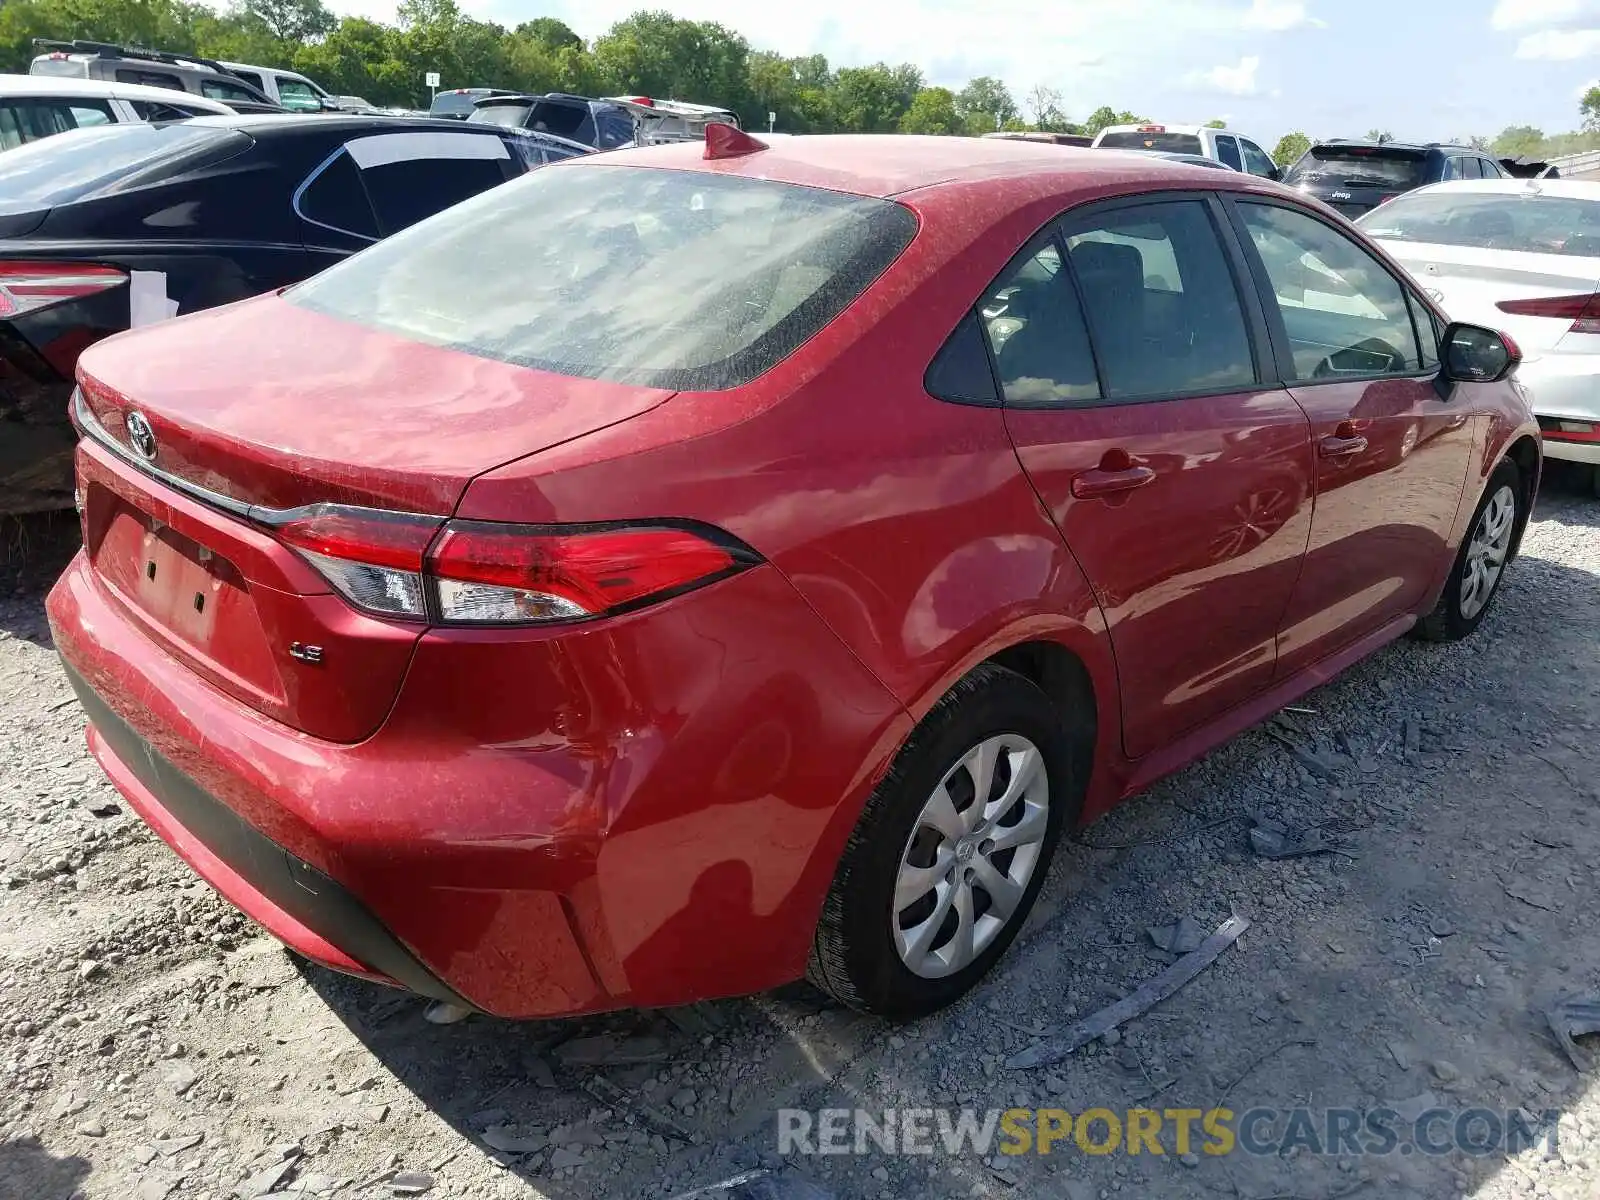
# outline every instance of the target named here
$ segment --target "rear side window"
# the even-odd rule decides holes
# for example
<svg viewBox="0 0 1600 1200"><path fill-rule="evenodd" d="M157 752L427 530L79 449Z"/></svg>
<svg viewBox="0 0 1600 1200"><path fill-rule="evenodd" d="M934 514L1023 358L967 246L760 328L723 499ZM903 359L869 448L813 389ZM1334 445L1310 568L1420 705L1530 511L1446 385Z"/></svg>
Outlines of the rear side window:
<svg viewBox="0 0 1600 1200"><path fill-rule="evenodd" d="M45 100L19 99L0 104L0 149L9 150L30 142L74 129L109 124L112 120L109 107L101 102L89 100Z"/></svg>
<svg viewBox="0 0 1600 1200"><path fill-rule="evenodd" d="M357 139L346 148L358 169L383 235L392 234L505 181L511 152L499 136L461 132L387 134Z"/></svg>
<svg viewBox="0 0 1600 1200"><path fill-rule="evenodd" d="M1121 131L1104 133L1099 144L1099 148L1116 149L1141 149L1204 155L1204 150L1200 138L1192 134Z"/></svg>
<svg viewBox="0 0 1600 1200"><path fill-rule="evenodd" d="M911 240L917 225L910 211L890 201L730 175L576 163L535 171L345 261L286 293L305 307L435 345L575 376L683 390L715 390L747 383L806 342L871 284Z"/></svg>
<svg viewBox="0 0 1600 1200"><path fill-rule="evenodd" d="M141 119L150 122L180 120L199 115L213 115L205 110L200 110L174 103L156 102L144 100L127 101Z"/></svg>
<svg viewBox="0 0 1600 1200"><path fill-rule="evenodd" d="M138 69L120 68L114 73L117 82L157 87L180 91L186 90L180 78L170 73Z"/></svg>
<svg viewBox="0 0 1600 1200"><path fill-rule="evenodd" d="M621 111L602 111L598 118L598 147L602 149L612 149L633 144L635 135L633 120Z"/></svg>
<svg viewBox="0 0 1600 1200"><path fill-rule="evenodd" d="M1071 276L1064 270L1059 244L1054 238L1012 265L980 303L979 311L999 375L1005 403L1013 407L1047 407L1100 399L1101 392L1087 330Z"/></svg>
<svg viewBox="0 0 1600 1200"><path fill-rule="evenodd" d="M360 172L348 153L341 151L302 185L296 199L296 209L302 220L335 231L370 240L380 237L377 221L363 185Z"/></svg>
<svg viewBox="0 0 1600 1200"><path fill-rule="evenodd" d="M223 101L237 100L258 102L259 98L251 93L248 89L238 84L214 79L201 79L201 94L206 97Z"/></svg>
<svg viewBox="0 0 1600 1200"><path fill-rule="evenodd" d="M1219 135L1216 140L1219 161L1236 170L1244 170L1243 163L1236 140L1232 136Z"/></svg>
<svg viewBox="0 0 1600 1200"><path fill-rule="evenodd" d="M1136 206L1074 221L1064 227L1070 265L1080 291L1106 398L1121 399L1188 394L1254 385L1256 372L1242 306L1216 229L1203 201L1176 201Z"/></svg>
<svg viewBox="0 0 1600 1200"><path fill-rule="evenodd" d="M241 70L233 70L233 74L258 90L264 91L264 87L262 78L258 73Z"/></svg>

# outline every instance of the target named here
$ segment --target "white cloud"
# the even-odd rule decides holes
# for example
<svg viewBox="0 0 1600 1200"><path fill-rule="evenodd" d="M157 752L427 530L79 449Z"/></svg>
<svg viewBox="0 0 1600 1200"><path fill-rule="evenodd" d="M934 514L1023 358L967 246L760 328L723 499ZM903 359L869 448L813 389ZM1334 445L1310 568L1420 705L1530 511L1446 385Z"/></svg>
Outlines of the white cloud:
<svg viewBox="0 0 1600 1200"><path fill-rule="evenodd" d="M1520 40L1515 53L1515 58L1529 60L1571 61L1600 53L1600 29L1581 29L1573 30L1549 29L1525 36Z"/></svg>
<svg viewBox="0 0 1600 1200"><path fill-rule="evenodd" d="M1196 85L1227 94L1242 96L1255 94L1258 90L1256 75L1261 59L1257 56L1244 56L1236 66L1219 65L1207 71L1194 73L1187 80Z"/></svg>
<svg viewBox="0 0 1600 1200"><path fill-rule="evenodd" d="M1284 31L1303 26L1325 27L1326 23L1310 16L1303 0L1254 0L1251 7L1241 21L1244 28L1253 30Z"/></svg>
<svg viewBox="0 0 1600 1200"><path fill-rule="evenodd" d="M1597 8L1592 0L1499 0L1492 13L1490 23L1493 30L1504 31L1524 29L1548 29L1581 20Z"/></svg>

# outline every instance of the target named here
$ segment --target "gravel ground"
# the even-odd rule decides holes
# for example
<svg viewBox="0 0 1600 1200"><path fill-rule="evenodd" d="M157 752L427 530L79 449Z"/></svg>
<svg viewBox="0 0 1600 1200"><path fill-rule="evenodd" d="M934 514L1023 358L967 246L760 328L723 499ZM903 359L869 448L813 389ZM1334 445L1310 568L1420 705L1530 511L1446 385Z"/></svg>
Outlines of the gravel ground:
<svg viewBox="0 0 1600 1200"><path fill-rule="evenodd" d="M1593 756L1600 711L1600 504L1572 479L1549 482L1522 555L1479 635L1455 647L1397 644L1113 814L1062 851L1030 928L992 978L953 1010L900 1030L828 1006L809 988L669 1012L522 1025L472 1018L450 1026L427 1023L422 1002L297 963L195 879L117 800L83 750L82 721L48 643L41 596L72 547L71 522L0 526L0 1145L0 1198L211 1199L278 1192L367 1196L546 1197L568 1200L671 1196L759 1167L782 1171L736 1194L826 1198L1145 1197L1592 1197L1600 1190L1600 1074L1581 1075L1558 1049L1540 1014L1559 995L1600 990L1600 836ZM775 1108L935 1106L1105 1108L1373 1107L1381 1103L1560 1112L1558 1147L1516 1153L1187 1155L1086 1155L1068 1144L1049 1156L775 1156ZM1190 916L1209 931L1233 912L1253 923L1240 941L1168 1001L1052 1067L1008 1070L1006 1058L1132 990L1172 960L1145 931ZM1337 834L1346 852L1267 862L1250 849L1253 816Z"/></svg>

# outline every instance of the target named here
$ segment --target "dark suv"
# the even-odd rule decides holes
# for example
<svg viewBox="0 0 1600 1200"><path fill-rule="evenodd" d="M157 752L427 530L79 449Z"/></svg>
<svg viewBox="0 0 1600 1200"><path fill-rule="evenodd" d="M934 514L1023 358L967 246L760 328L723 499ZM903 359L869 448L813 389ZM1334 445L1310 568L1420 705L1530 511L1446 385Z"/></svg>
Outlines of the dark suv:
<svg viewBox="0 0 1600 1200"><path fill-rule="evenodd" d="M550 134L601 150L614 149L635 144L636 128L632 114L619 103L562 93L534 94L514 93L488 96L474 100L474 110L467 118L468 123L484 123Z"/></svg>
<svg viewBox="0 0 1600 1200"><path fill-rule="evenodd" d="M1352 219L1409 190L1445 180L1507 177L1506 173L1490 154L1468 147L1435 143L1417 144L1338 139L1315 144L1283 175L1284 184L1321 200Z"/></svg>

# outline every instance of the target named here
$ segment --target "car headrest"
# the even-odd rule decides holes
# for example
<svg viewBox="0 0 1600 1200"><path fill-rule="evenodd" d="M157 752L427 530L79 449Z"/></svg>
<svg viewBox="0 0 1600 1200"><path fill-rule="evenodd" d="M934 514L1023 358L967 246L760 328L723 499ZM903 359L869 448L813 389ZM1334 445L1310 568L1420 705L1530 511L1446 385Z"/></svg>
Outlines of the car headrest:
<svg viewBox="0 0 1600 1200"><path fill-rule="evenodd" d="M1113 288L1137 291L1143 288L1144 273L1142 255L1135 247L1120 244L1094 241L1080 242L1070 251L1074 269L1085 287Z"/></svg>

